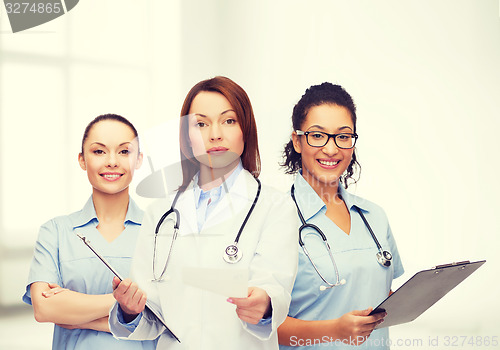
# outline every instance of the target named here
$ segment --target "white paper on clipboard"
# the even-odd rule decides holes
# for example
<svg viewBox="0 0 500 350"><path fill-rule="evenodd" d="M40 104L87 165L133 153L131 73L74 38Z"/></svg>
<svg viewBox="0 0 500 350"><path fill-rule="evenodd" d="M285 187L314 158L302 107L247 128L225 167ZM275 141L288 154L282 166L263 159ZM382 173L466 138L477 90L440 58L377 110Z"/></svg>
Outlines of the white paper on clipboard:
<svg viewBox="0 0 500 350"><path fill-rule="evenodd" d="M188 285L206 290L226 297L245 298L248 296L248 282L249 276L248 269L230 269L210 268L188 267L183 267L182 275L183 277L183 282Z"/></svg>

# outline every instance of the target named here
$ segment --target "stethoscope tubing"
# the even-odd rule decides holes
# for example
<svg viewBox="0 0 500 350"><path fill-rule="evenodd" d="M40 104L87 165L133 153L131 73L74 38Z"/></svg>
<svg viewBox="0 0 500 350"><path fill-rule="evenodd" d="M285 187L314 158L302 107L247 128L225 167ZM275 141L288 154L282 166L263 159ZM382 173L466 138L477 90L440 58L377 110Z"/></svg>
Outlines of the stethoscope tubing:
<svg viewBox="0 0 500 350"><path fill-rule="evenodd" d="M153 260L153 281L161 281L166 271L171 255L173 248L175 240L176 241L180 225L180 215L179 211L174 207L182 191L178 190L170 208L167 212L164 213L158 222L155 229L154 241ZM164 221L171 213L175 213L176 219L174 226L174 231L167 258L166 262L162 271L159 278L156 277L155 273L156 251L158 234L161 226Z"/></svg>
<svg viewBox="0 0 500 350"><path fill-rule="evenodd" d="M260 196L262 186L260 180L257 178L254 179L257 181L258 185L257 191L252 204L239 230L235 239L234 243L236 246L239 242L240 237L242 232L254 209Z"/></svg>
<svg viewBox="0 0 500 350"><path fill-rule="evenodd" d="M156 225L154 239L153 262L153 281L161 281L166 271L173 249L174 243L177 238L180 225L180 213L175 207L180 194L184 192L184 189L179 189L176 194L171 206L169 210L163 214ZM174 226L174 231L166 262L159 278L156 277L155 272L156 251L158 234L161 226L168 216L174 212L176 218ZM242 233L257 203L260 196L262 186L259 179L255 178L258 185L257 191L251 206L238 232L232 245L228 246L225 250L224 260L229 263L237 263L241 258L242 254L237 247ZM229 246L233 248L236 252L231 256L229 256L228 251Z"/></svg>
<svg viewBox="0 0 500 350"><path fill-rule="evenodd" d="M296 206L298 215L301 222L301 225L299 229L299 235L298 240L301 247L319 276L328 287L322 286L321 290L345 284L346 283L344 279L340 280L337 264L336 263L326 236L318 226L313 224L307 223L300 209L297 201L295 197L295 189L293 184L291 190L291 196ZM336 278L336 283L334 284L327 281L316 266L309 254L302 238L302 231L306 228L311 228L321 237L326 247L335 270ZM388 251L384 251L367 220L362 212L360 208L356 207L357 210L374 241L379 252L377 254L377 260L381 266L386 267L391 265L392 256Z"/></svg>
<svg viewBox="0 0 500 350"><path fill-rule="evenodd" d="M361 210L357 206L356 208L357 212L358 212L362 219L365 225L368 229L379 251L379 252L383 253L383 250L377 238L367 220Z"/></svg>

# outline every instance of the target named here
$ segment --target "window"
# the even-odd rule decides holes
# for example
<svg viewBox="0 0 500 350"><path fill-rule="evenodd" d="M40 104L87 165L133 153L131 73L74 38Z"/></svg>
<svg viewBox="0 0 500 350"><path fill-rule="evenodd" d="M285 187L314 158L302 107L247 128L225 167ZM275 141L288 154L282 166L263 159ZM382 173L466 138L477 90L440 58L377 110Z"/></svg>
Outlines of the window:
<svg viewBox="0 0 500 350"><path fill-rule="evenodd" d="M172 54L153 48L149 40L153 35L150 22L159 19L159 14L154 13L149 2L139 5L132 1L99 2L100 11L96 11L96 3L82 1L69 13L43 25L23 32L12 34L7 20L0 21L0 216L0 286L0 305L18 304L20 299L19 291L24 289L34 244L40 225L55 216L67 214L80 209L90 194L90 188L85 173L78 167L77 158L84 128L97 115L107 113L120 114L131 120L140 131L155 121L153 109L155 96L153 87L159 79L177 68L163 68L157 77L152 73L157 71L155 58L164 58ZM156 30L167 26L175 27L177 22L171 20L167 23L155 26ZM174 73L169 82L175 87L177 74ZM168 11L168 16L162 16L162 21L176 14ZM155 4L155 10L164 5ZM3 10L0 16L7 16Z"/></svg>

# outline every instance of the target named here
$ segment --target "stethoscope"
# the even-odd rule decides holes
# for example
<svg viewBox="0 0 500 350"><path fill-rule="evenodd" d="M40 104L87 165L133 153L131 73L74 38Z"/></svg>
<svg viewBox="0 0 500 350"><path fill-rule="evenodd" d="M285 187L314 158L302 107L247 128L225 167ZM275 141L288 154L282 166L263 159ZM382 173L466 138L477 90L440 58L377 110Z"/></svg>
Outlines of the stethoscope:
<svg viewBox="0 0 500 350"><path fill-rule="evenodd" d="M302 248L306 256L307 256L313 267L319 276L327 286L320 286L321 291L338 286L343 285L347 282L345 279L340 280L339 272L329 244L326 237L320 228L313 224L307 223L302 214L294 195L294 185L291 186L291 196L297 208L298 215L302 224L299 229L299 244ZM336 282L332 283L328 282L321 273L311 258L302 239L302 231L306 228L310 228L316 231L321 237L326 247L335 270L336 278ZM356 209L370 233L378 249L376 256L380 265L384 267L388 267L391 265L392 255L389 251L383 250L379 242L364 215L357 206Z"/></svg>
<svg viewBox="0 0 500 350"><path fill-rule="evenodd" d="M176 194L171 206L169 210L162 215L156 226L154 240L153 263L153 282L158 282L162 281L170 259L174 244L177 238L180 225L180 213L175 207L177 201L180 195L183 191L179 190ZM174 212L176 218L174 226L174 230L172 239L167 258L163 269L160 276L156 278L155 267L157 244L157 239L160 228L165 219ZM261 190L261 183L259 179L255 178L258 184L258 186L256 194L252 204L239 230L233 243L227 246L224 251L223 256L224 261L231 264L239 262L244 255L238 247L239 240L242 232L258 200Z"/></svg>

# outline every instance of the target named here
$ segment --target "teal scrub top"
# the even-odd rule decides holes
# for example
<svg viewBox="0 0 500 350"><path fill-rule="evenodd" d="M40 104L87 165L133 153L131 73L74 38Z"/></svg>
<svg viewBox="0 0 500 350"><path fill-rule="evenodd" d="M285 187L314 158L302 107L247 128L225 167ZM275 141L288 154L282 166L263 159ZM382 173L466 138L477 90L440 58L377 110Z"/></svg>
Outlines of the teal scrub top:
<svg viewBox="0 0 500 350"><path fill-rule="evenodd" d="M144 213L130 198L127 214L124 222L125 230L112 242L107 242L97 230L98 221L91 196L83 209L70 215L57 217L41 226L35 248L23 301L31 305L30 285L35 282L56 283L62 287L78 292L88 294L105 294L112 293L112 284L113 274L107 268L76 235L76 231L88 238L92 245L117 271L122 276L128 277L137 238ZM147 349L155 349L155 341L131 341L117 340L109 333L86 329L78 329L70 330L55 325L52 349L128 349L132 350Z"/></svg>
<svg viewBox="0 0 500 350"><path fill-rule="evenodd" d="M310 261L299 245L299 265L288 316L305 320L323 320L334 319L354 310L363 310L369 307L375 307L387 297L391 289L392 280L402 275L404 271L398 250L385 213L382 208L373 203L349 193L340 185L339 192L345 202L351 216L351 227L349 236L326 216L326 205L299 172L294 182L296 199L305 220L309 223L317 225L327 237L341 280L345 278L346 284L321 291L319 286L326 286L314 269ZM280 345L280 349L315 349L319 348L352 349L368 348L373 349L388 349L390 344L388 328L373 330L369 338L360 347L338 342L321 343L323 339L319 339L314 342L302 342L296 338L291 340L291 345L304 345L297 348ZM333 264L321 238L314 230L307 228L302 231L302 238L313 261L328 282L336 284L336 276ZM383 249L392 253L393 257L391 267L384 267L379 264L376 257L378 249L364 222L355 207L360 208L368 221Z"/></svg>

